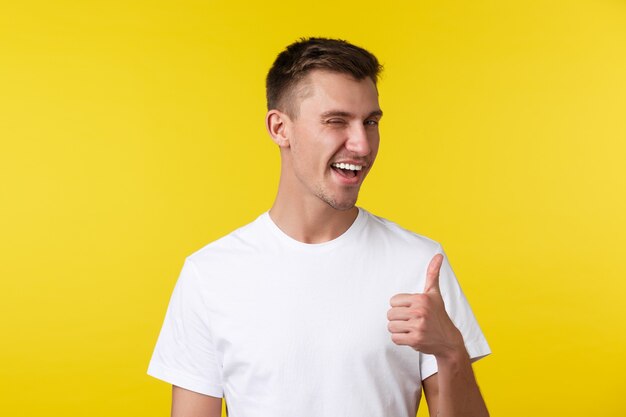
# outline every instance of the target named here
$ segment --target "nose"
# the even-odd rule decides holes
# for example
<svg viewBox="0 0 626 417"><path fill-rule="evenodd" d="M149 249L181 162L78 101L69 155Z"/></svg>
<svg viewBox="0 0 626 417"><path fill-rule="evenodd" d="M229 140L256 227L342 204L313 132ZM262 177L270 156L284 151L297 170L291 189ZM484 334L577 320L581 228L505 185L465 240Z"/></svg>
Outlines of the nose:
<svg viewBox="0 0 626 417"><path fill-rule="evenodd" d="M350 129L348 138L345 146L347 150L353 153L358 156L366 156L370 154L371 150L371 146L369 140L368 133L365 126L361 123L356 124Z"/></svg>

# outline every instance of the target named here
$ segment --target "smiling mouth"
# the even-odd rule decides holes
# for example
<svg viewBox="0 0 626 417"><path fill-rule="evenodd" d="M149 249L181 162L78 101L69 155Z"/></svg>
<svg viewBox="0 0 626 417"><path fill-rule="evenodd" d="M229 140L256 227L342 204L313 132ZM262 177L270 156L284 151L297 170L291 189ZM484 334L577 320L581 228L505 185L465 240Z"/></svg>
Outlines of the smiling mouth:
<svg viewBox="0 0 626 417"><path fill-rule="evenodd" d="M338 163L331 164L331 168L340 175L344 177L349 179L353 178L357 176L359 171L363 169L362 165Z"/></svg>

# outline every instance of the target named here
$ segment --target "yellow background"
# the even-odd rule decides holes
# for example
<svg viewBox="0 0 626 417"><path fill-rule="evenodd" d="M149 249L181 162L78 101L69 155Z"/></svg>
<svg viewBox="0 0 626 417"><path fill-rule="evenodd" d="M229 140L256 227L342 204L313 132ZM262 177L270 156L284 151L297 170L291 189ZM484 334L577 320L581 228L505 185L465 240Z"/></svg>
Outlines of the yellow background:
<svg viewBox="0 0 626 417"><path fill-rule="evenodd" d="M264 131L264 77L277 52L297 38L316 35L345 38L374 52L387 67L379 87L384 114L380 157L361 194L359 205L442 243L494 352L474 367L492 416L626 416L622 390L626 364L626 283L626 1L580 1L496 0L391 2L369 1L262 2L158 1L115 1L3 1L0 7L0 273L1 343L0 392L3 416L169 416L171 386L146 375L147 367L183 257L266 211L274 199L279 169L278 152Z"/></svg>

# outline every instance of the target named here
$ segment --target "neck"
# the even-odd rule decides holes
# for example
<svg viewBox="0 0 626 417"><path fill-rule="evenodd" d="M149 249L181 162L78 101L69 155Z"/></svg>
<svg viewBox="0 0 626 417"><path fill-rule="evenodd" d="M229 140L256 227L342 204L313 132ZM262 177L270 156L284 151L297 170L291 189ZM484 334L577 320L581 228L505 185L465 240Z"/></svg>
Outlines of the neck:
<svg viewBox="0 0 626 417"><path fill-rule="evenodd" d="M269 213L272 220L283 232L294 239L304 243L322 243L335 239L348 230L355 220L358 214L358 207L353 207L347 210L337 210L315 197L311 197L309 201L295 201L289 198L279 189L277 197Z"/></svg>

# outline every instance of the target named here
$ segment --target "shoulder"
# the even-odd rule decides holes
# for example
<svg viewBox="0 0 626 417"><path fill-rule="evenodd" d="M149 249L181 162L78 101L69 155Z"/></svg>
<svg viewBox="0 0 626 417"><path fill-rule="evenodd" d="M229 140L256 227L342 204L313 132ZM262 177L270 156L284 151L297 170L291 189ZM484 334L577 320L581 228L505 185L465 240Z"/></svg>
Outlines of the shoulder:
<svg viewBox="0 0 626 417"><path fill-rule="evenodd" d="M368 229L368 233L371 233L377 239L381 239L386 242L395 246L405 247L411 250L418 250L431 253L441 252L441 244L430 238L407 229L394 222L382 217L373 214L361 208L367 217Z"/></svg>
<svg viewBox="0 0 626 417"><path fill-rule="evenodd" d="M227 263L231 260L239 260L244 257L258 252L259 248L265 247L272 234L268 232L266 225L266 220L267 213L263 213L253 221L241 227L218 239L207 244L189 255L186 259L199 267L208 263Z"/></svg>

